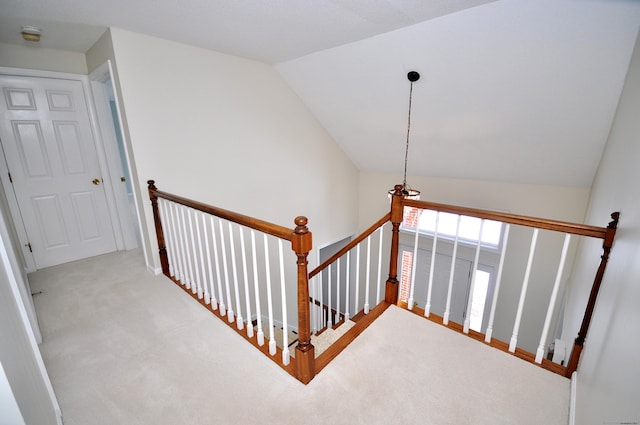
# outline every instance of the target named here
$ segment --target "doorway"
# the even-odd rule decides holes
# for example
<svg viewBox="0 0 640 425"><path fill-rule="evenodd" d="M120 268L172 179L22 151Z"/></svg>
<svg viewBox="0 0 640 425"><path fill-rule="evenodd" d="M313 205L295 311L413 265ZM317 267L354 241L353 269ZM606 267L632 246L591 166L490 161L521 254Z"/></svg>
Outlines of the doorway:
<svg viewBox="0 0 640 425"><path fill-rule="evenodd" d="M0 131L2 183L28 272L47 267L122 249L131 249L137 246L136 227L129 213L128 223L118 215L118 210L130 209L129 205L122 207L116 195L118 191L113 184L115 169L119 167L118 180L124 175L118 154L117 163L110 156L108 140L102 139L94 112L86 76L58 73L6 69L0 69Z"/></svg>

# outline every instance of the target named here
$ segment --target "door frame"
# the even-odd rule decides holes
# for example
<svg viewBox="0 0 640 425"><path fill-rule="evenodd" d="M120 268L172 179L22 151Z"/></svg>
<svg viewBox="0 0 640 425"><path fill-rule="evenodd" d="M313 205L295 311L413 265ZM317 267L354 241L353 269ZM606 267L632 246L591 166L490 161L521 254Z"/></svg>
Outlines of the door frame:
<svg viewBox="0 0 640 425"><path fill-rule="evenodd" d="M127 147L129 144L123 127L123 123L117 91L115 89L114 75L111 61L108 60L88 75L95 112L97 127L96 132L100 140L99 145L104 149L107 169L109 170L109 182L112 189L115 203L115 210L112 215L120 220L121 233L116 233L116 242L119 250L129 250L137 248L142 244L139 221L140 212L138 206L139 205L135 190L132 190L133 202L135 210L135 220L131 212L128 198L117 191L116 185L123 183L120 179L125 173L131 180L132 172L131 163ZM116 116L113 118L105 85L110 82L116 106ZM117 123L124 147L124 164L117 147L118 142L115 136L114 119ZM129 182L133 186L133 181Z"/></svg>
<svg viewBox="0 0 640 425"><path fill-rule="evenodd" d="M97 122L96 112L88 75L18 68L0 67L0 76L12 76L46 78L79 81L82 86L87 107L92 135L94 140L100 172L102 176L109 176L109 169L102 138L100 137ZM12 183L9 179L9 168L4 153L0 161L0 180L3 186L12 220L21 246L21 251L26 272L29 273L37 270L35 260L28 246L29 241ZM122 235L123 227L117 213L117 202L112 185L111 178L104 179L106 200L113 229L114 235ZM122 237L116 237L116 250L124 250L125 246Z"/></svg>

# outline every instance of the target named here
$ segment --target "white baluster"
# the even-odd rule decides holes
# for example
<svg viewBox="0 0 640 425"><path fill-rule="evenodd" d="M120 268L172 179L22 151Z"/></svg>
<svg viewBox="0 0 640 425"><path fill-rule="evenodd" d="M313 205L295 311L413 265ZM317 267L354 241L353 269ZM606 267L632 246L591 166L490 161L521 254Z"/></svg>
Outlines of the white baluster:
<svg viewBox="0 0 640 425"><path fill-rule="evenodd" d="M205 246L207 262L208 277L209 285L211 309L215 310L218 308L216 296L215 285L213 275L213 269L211 260L210 243L210 238L208 232L207 219L206 221L207 215L202 213L202 221L204 233Z"/></svg>
<svg viewBox="0 0 640 425"><path fill-rule="evenodd" d="M558 292L563 271L570 242L571 236L570 234L566 234L561 254L560 263L557 272L547 312L539 345L536 354L535 362L541 364L544 354L546 341L552 317L556 302Z"/></svg>
<svg viewBox="0 0 640 425"><path fill-rule="evenodd" d="M370 279L371 247L371 234L367 238L367 244L366 267L366 275L365 280L366 284L365 289L365 293L364 314L368 314L370 306L369 307L370 284Z"/></svg>
<svg viewBox="0 0 640 425"><path fill-rule="evenodd" d="M193 268L189 270L192 278L192 293L197 294L200 299L203 297L200 278L199 273L199 269L197 263L197 252L195 242L195 235L193 230L192 209L188 208L187 213L189 228L189 238L191 241L191 255L190 268L193 263ZM195 272L193 271L195 268Z"/></svg>
<svg viewBox="0 0 640 425"><path fill-rule="evenodd" d="M337 297L336 306L336 313L335 323L338 323L340 320L340 282L341 281L340 276L340 269L341 257L337 259L336 266L336 299Z"/></svg>
<svg viewBox="0 0 640 425"><path fill-rule="evenodd" d="M350 255L351 251L346 253L346 269L345 292L345 310L344 319L346 323L350 318L349 312L350 280Z"/></svg>
<svg viewBox="0 0 640 425"><path fill-rule="evenodd" d="M226 249L223 224L221 219L219 219L220 240L221 244L222 258L225 286L226 299L227 311L227 319L230 323L234 321L234 314L232 304L231 294L230 289L230 283L227 260Z"/></svg>
<svg viewBox="0 0 640 425"><path fill-rule="evenodd" d="M274 332L273 313L272 291L271 288L271 276L270 267L269 252L267 235L265 233L264 236L265 264L266 274L267 294L268 308L269 336L269 352L272 356L276 354L276 344Z"/></svg>
<svg viewBox="0 0 640 425"><path fill-rule="evenodd" d="M316 310L316 303L317 287L316 289L317 276L315 276L309 280L309 294L310 300L309 304L310 324L310 333L313 335L317 334L318 320ZM322 272L318 275L322 276Z"/></svg>
<svg viewBox="0 0 640 425"><path fill-rule="evenodd" d="M481 221L479 233L476 248L474 261L473 266L472 277L469 289L467 305L465 317L463 327L463 332L468 335L470 326L470 318L473 300L473 297L477 272L479 260L479 256L481 247L481 241L483 228L485 220L483 218Z"/></svg>
<svg viewBox="0 0 640 425"><path fill-rule="evenodd" d="M486 332L485 337L485 342L490 343L491 341L494 321L501 281L505 257L507 248L510 225L506 223L504 230L501 253L493 296L491 309Z"/></svg>
<svg viewBox="0 0 640 425"><path fill-rule="evenodd" d="M255 303L256 307L257 327L257 341L260 346L264 345L264 335L262 327L262 320L261 311L259 283L258 275L257 258L256 248L255 233L253 229L251 231L252 262L253 267L254 283Z"/></svg>
<svg viewBox="0 0 640 425"><path fill-rule="evenodd" d="M284 263L283 246L282 239L278 239L279 249L280 276L281 280L281 292L283 327L283 346L282 361L284 365L288 365L290 362L290 351L288 345L288 329L287 304L286 293L285 274Z"/></svg>
<svg viewBox="0 0 640 425"><path fill-rule="evenodd" d="M230 252L232 263L233 282L235 299L237 328L241 331L244 327L244 323L242 315L241 307L241 303L239 293L239 286L237 269L235 244L233 232L233 227L231 221L228 224L229 231L230 247Z"/></svg>
<svg viewBox="0 0 640 425"><path fill-rule="evenodd" d="M247 267L246 253L244 237L243 228L244 227L240 226L240 235L242 258L242 263L244 282L245 303L247 318L247 337L253 337L253 326L251 320L250 293L249 292L248 274Z"/></svg>
<svg viewBox="0 0 640 425"><path fill-rule="evenodd" d="M181 247L184 259L185 285L186 289L191 289L192 273L192 269L190 256L188 250L187 232L187 228L185 216L185 211L187 207L183 206L180 206L181 224Z"/></svg>
<svg viewBox="0 0 640 425"><path fill-rule="evenodd" d="M175 212L176 204L172 202L169 202L169 213L171 225L170 224L172 235L175 265L174 266L174 276L179 282L183 283L184 276L181 255L179 245L180 247L179 237L177 229L177 213Z"/></svg>
<svg viewBox="0 0 640 425"><path fill-rule="evenodd" d="M320 304L317 308L317 315L320 322L320 326L324 328L326 325L326 321L324 315L324 289L322 285L322 274L319 274L320 279L313 279L316 286L315 299L312 305L316 306L315 300L319 300Z"/></svg>
<svg viewBox="0 0 640 425"><path fill-rule="evenodd" d="M318 327L318 331L320 331L324 328L325 324L324 319L324 311L322 305L316 305L316 301L319 304L320 295L323 290L323 286L322 284L321 277L316 276L314 281L315 285L314 300L314 313Z"/></svg>
<svg viewBox="0 0 640 425"><path fill-rule="evenodd" d="M418 213L414 241L414 249L412 259L412 265L410 281L410 294L408 300L407 299L408 304L407 308L412 311L414 304L414 296L415 282L416 272L418 260L418 247L419 243L420 227L420 221L422 216L423 210L419 208Z"/></svg>
<svg viewBox="0 0 640 425"><path fill-rule="evenodd" d="M210 215L210 225L212 234L212 238L214 254L214 259L216 274L218 301L219 312L221 316L226 316L226 307L224 299L224 295L222 289L222 282L220 270L220 260L218 251L218 247L216 234L214 217Z"/></svg>
<svg viewBox="0 0 640 425"><path fill-rule="evenodd" d="M435 263L437 248L438 232L439 218L440 212L436 212L435 228L433 236L430 268L429 275L427 294L427 299L425 305L424 316L429 318L430 313L432 294L433 283L434 277Z"/></svg>
<svg viewBox="0 0 640 425"><path fill-rule="evenodd" d="M517 344L517 339L527 291L530 275L532 265L536 246L539 228L534 228L531 243L529 255L522 286L516 317L514 324L512 336L510 341L509 350L511 352L515 352Z"/></svg>
<svg viewBox="0 0 640 425"><path fill-rule="evenodd" d="M453 287L455 267L459 237L459 233L461 220L461 215L458 215L455 238L454 242L450 272L448 288L446 307L443 317L443 324L447 325L449 323L449 319Z"/></svg>
<svg viewBox="0 0 640 425"><path fill-rule="evenodd" d="M204 259L203 245L202 241L201 232L201 224L198 216L203 214L194 210L194 215L197 239L199 249L200 267L201 285L199 290L203 293L205 304L210 304L210 297L206 275L206 265Z"/></svg>
<svg viewBox="0 0 640 425"><path fill-rule="evenodd" d="M355 314L359 311L358 307L359 299L360 277L360 244L358 244L356 248L356 259L355 263L356 271L355 280L354 307L353 313Z"/></svg>
<svg viewBox="0 0 640 425"><path fill-rule="evenodd" d="M381 293L380 288L381 290L382 274L381 275L382 267L382 262L383 240L383 231L384 225L378 229L379 235L378 259L377 268L377 275L376 298L376 307L381 301Z"/></svg>
<svg viewBox="0 0 640 425"><path fill-rule="evenodd" d="M328 283L327 287L328 289L328 314L327 325L330 329L333 325L332 312L332 278L331 274L332 268L332 264L329 264L328 269L328 277L327 281Z"/></svg>

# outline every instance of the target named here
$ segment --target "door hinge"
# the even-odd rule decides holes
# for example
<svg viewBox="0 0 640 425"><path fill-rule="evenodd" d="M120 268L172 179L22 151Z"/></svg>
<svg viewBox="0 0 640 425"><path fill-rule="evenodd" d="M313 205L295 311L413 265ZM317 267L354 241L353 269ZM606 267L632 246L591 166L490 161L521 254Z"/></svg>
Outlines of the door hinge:
<svg viewBox="0 0 640 425"><path fill-rule="evenodd" d="M12 177L10 172L8 172L8 176L11 184L12 183L13 183Z"/></svg>
<svg viewBox="0 0 640 425"><path fill-rule="evenodd" d="M28 248L31 253L33 252L32 249L31 243L30 242L26 244L25 243L25 247L29 247Z"/></svg>

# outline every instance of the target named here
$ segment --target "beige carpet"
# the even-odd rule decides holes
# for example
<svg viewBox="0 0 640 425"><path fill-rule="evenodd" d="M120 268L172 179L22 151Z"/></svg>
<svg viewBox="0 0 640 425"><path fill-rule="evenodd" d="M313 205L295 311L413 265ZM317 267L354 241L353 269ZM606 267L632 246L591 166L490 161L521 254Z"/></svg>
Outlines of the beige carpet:
<svg viewBox="0 0 640 425"><path fill-rule="evenodd" d="M30 274L33 291L44 291L34 298L44 338L41 350L63 413L65 425L109 425L300 424L472 424L565 425L568 421L569 381L392 306L306 387L281 370L163 276L153 277L146 272L139 253L115 253Z"/></svg>

